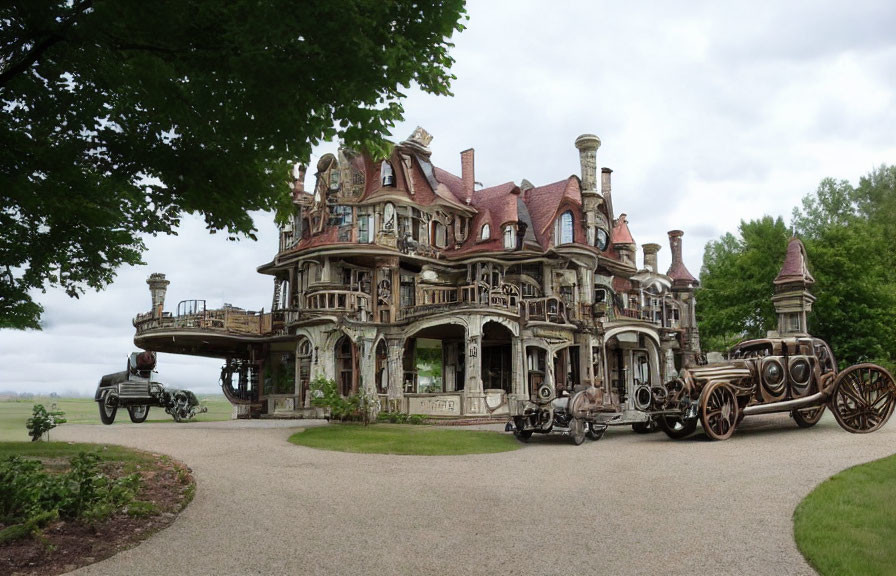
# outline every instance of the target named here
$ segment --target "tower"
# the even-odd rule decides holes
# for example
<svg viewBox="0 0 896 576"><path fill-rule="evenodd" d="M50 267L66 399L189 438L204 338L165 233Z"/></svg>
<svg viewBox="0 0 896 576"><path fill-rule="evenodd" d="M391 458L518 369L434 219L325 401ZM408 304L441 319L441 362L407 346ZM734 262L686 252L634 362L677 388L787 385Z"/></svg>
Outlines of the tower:
<svg viewBox="0 0 896 576"><path fill-rule="evenodd" d="M775 293L772 298L778 318L778 332L779 336L790 335L808 335L807 318L807 313L811 311L815 298L809 291L809 287L815 282L807 267L807 259L804 245L798 238L794 237L789 241L785 258L781 270L774 281Z"/></svg>
<svg viewBox="0 0 896 576"><path fill-rule="evenodd" d="M167 286L171 283L166 278L165 274L159 273L152 273L146 281L151 292L152 306L151 310L154 317L159 318L162 316L167 289Z"/></svg>
<svg viewBox="0 0 896 576"><path fill-rule="evenodd" d="M598 208L602 200L598 190L596 163L596 152L602 144L598 136L591 134L582 134L575 141L575 145L579 152L580 163L581 193L583 206L584 226L588 245L595 246L596 229L602 225L598 218ZM603 228L606 229L606 223L603 223Z"/></svg>

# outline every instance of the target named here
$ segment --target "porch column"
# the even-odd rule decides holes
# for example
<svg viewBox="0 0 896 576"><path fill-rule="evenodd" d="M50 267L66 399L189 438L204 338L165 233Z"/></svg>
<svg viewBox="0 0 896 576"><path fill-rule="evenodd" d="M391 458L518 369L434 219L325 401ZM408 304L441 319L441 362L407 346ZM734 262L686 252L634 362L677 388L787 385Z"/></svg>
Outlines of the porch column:
<svg viewBox="0 0 896 576"><path fill-rule="evenodd" d="M512 347L511 345L512 395L520 399L528 399L527 386L527 373L524 355L524 349L521 338L515 336L511 338Z"/></svg>
<svg viewBox="0 0 896 576"><path fill-rule="evenodd" d="M466 372L465 377L466 383L464 392L465 402L465 414L477 415L486 413L485 398L481 376L481 361L482 347L481 322L478 317L469 325L467 336L467 358L465 368Z"/></svg>
<svg viewBox="0 0 896 576"><path fill-rule="evenodd" d="M387 373L388 377L387 396L390 411L396 410L401 411L403 398L403 361L404 343L400 340L388 340L387 351Z"/></svg>
<svg viewBox="0 0 896 576"><path fill-rule="evenodd" d="M359 342L360 366L360 378L359 389L367 399L374 401L374 405L370 408L370 417L375 419L379 409L377 398L376 383L376 361L375 348L372 339L366 338L362 338Z"/></svg>

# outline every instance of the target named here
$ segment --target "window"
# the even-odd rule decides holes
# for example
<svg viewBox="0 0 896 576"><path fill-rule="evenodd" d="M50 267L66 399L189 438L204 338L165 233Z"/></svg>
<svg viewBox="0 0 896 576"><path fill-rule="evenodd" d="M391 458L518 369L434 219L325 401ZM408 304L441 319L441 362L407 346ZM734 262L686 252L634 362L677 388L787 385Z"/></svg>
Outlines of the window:
<svg viewBox="0 0 896 576"><path fill-rule="evenodd" d="M445 248L447 244L447 231L445 226L440 222L434 222L434 228L433 235L434 245L439 248Z"/></svg>
<svg viewBox="0 0 896 576"><path fill-rule="evenodd" d="M484 224L481 229L480 239L482 240L486 240L490 238L490 229L489 224Z"/></svg>
<svg viewBox="0 0 896 576"><path fill-rule="evenodd" d="M512 250L516 248L516 236L514 227L509 225L505 228L504 235L504 248L508 250Z"/></svg>
<svg viewBox="0 0 896 576"><path fill-rule="evenodd" d="M415 306L415 288L413 276L405 275L403 273L400 277L400 305L402 308L406 308Z"/></svg>
<svg viewBox="0 0 896 576"><path fill-rule="evenodd" d="M609 244L609 234L606 229L601 228L597 228L595 236L595 245L599 250L604 251L606 250Z"/></svg>
<svg viewBox="0 0 896 576"><path fill-rule="evenodd" d="M393 232L395 228L395 209L393 203L386 203L384 208L383 217L383 225L382 227L383 231Z"/></svg>
<svg viewBox="0 0 896 576"><path fill-rule="evenodd" d="M395 178L393 169L391 164L387 161L383 161L381 165L381 180L382 186L387 186L391 187L395 185Z"/></svg>
<svg viewBox="0 0 896 576"><path fill-rule="evenodd" d="M555 244L567 244L573 242L573 216L571 211L568 211L561 214L556 223L555 230Z"/></svg>
<svg viewBox="0 0 896 576"><path fill-rule="evenodd" d="M334 219L334 223L339 226L351 224L353 220L352 217L352 207L344 205L336 205L333 209L332 218Z"/></svg>
<svg viewBox="0 0 896 576"><path fill-rule="evenodd" d="M366 213L361 213L358 217L358 239L359 243L373 243L373 238L372 230L373 228L373 215Z"/></svg>

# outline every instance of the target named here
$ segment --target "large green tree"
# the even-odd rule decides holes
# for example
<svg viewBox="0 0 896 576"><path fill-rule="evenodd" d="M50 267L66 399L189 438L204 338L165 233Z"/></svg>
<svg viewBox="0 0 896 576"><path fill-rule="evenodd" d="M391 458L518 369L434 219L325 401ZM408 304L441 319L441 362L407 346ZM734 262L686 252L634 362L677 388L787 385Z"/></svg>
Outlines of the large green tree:
<svg viewBox="0 0 896 576"><path fill-rule="evenodd" d="M159 0L152 2L123 2L111 0L5 1L0 13L0 327L39 327L40 307L28 292L58 285L72 296L108 285L120 264L140 262L144 235L173 233L183 213L201 213L211 231L222 230L234 237L255 236L250 210L284 208L288 204L286 163L309 158L311 148L321 140L340 137L350 145L382 154L390 128L402 118L401 93L414 82L429 93L449 94L451 34L463 28L464 0L306 0Z"/></svg>
<svg viewBox="0 0 896 576"><path fill-rule="evenodd" d="M707 244L701 274L702 288L697 292L699 325L706 350L724 350L740 339L759 337L778 326L771 298L774 290L773 281L781 268L791 231L801 239L806 247L809 268L816 281L811 290L817 299L809 318L809 329L812 334L829 342L842 365L868 360L891 366L896 358L896 167L881 167L861 179L858 188L845 181L823 180L815 192L804 197L799 208L794 209L791 230L779 219L765 217L761 220L741 223L738 236L729 234Z"/></svg>
<svg viewBox="0 0 896 576"><path fill-rule="evenodd" d="M771 299L774 292L773 282L782 264L790 234L782 219L766 216L759 220L741 221L738 236L728 233L718 240L707 243L700 277L701 285L696 294L697 304L697 317L703 348L708 351L723 351L742 339L764 337L767 331L777 329L777 319Z"/></svg>

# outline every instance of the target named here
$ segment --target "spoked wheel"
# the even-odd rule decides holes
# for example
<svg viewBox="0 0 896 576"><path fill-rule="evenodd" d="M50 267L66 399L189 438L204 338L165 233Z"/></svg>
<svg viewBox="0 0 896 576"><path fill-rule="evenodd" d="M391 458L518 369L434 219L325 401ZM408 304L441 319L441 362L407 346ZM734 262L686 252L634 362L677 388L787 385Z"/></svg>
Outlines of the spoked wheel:
<svg viewBox="0 0 896 576"><path fill-rule="evenodd" d="M115 419L118 406L109 402L109 396L107 399L99 404L99 412L102 423L106 425L111 425Z"/></svg>
<svg viewBox="0 0 896 576"><path fill-rule="evenodd" d="M839 425L846 430L853 433L867 433L875 431L884 425L893 413L896 402L896 385L891 375L882 367L872 364L860 364L850 367L840 374L835 383L830 401L830 407Z"/></svg>
<svg viewBox="0 0 896 576"><path fill-rule="evenodd" d="M607 425L603 424L597 424L593 422L588 424L588 430L586 434L588 438L594 441L600 440L607 429Z"/></svg>
<svg viewBox="0 0 896 576"><path fill-rule="evenodd" d="M656 417L659 428L669 437L673 439L682 439L694 433L696 429L698 421L697 417L686 419L673 415L660 415Z"/></svg>
<svg viewBox="0 0 896 576"><path fill-rule="evenodd" d="M791 411L791 415L798 426L802 428L808 428L813 426L818 423L823 415L825 409L825 405L821 405Z"/></svg>
<svg viewBox="0 0 896 576"><path fill-rule="evenodd" d="M569 436L573 444L580 445L584 442L586 432L585 429L585 424L584 420L577 418L572 418L569 424Z"/></svg>
<svg viewBox="0 0 896 576"><path fill-rule="evenodd" d="M736 396L733 389L726 382L713 382L703 391L700 412L700 420L706 434L713 440L726 440L733 434L737 424L739 412Z"/></svg>
<svg viewBox="0 0 896 576"><path fill-rule="evenodd" d="M147 419L149 410L149 405L138 405L134 406L128 407L128 411L130 419L133 423L143 423Z"/></svg>

